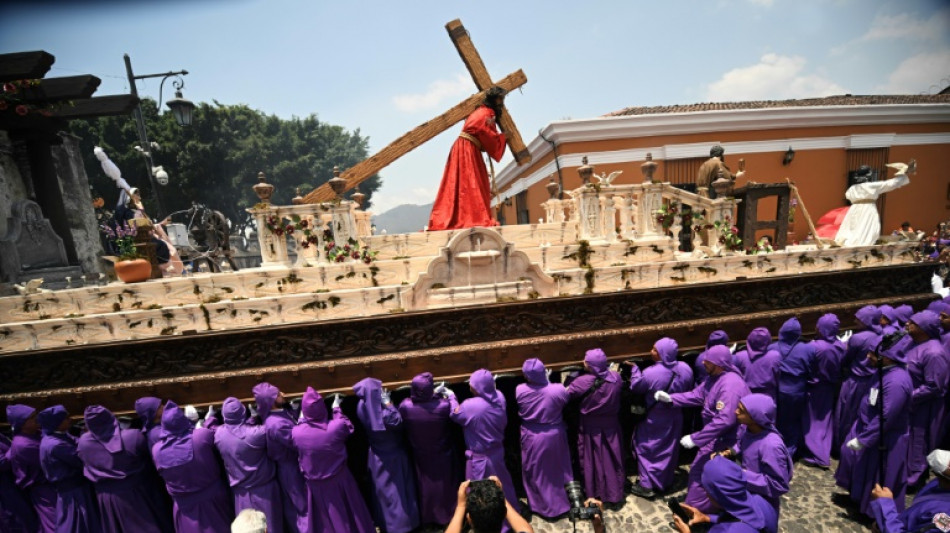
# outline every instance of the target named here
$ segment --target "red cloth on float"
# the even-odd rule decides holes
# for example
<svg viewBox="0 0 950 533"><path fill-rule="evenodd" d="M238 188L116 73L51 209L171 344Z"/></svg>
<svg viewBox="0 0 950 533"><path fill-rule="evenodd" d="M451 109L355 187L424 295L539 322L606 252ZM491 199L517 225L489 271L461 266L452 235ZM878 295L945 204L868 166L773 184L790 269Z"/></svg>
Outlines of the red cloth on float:
<svg viewBox="0 0 950 533"><path fill-rule="evenodd" d="M449 155L438 193L431 212L428 227L429 231L466 228L481 226L497 226L498 222L492 217L490 184L487 169L480 150L472 141L459 137L454 143ZM463 132L476 138L481 144L483 150L496 161L500 161L505 149L506 136L497 130L492 109L483 105L469 115L464 124Z"/></svg>
<svg viewBox="0 0 950 533"><path fill-rule="evenodd" d="M837 208L826 213L815 222L817 237L827 239L835 239L836 235L849 208L848 206Z"/></svg>

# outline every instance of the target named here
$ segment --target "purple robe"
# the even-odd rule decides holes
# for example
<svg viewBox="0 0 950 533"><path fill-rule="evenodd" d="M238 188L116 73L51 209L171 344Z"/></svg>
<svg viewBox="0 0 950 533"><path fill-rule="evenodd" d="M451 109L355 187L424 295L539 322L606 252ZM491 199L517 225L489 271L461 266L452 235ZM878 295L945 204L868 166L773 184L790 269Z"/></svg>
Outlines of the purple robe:
<svg viewBox="0 0 950 533"><path fill-rule="evenodd" d="M677 360L678 345L675 340L665 337L655 343L654 347L660 359L641 373L637 366L631 367L630 388L634 395L645 395L647 415L635 428L633 438L633 448L638 464L640 484L644 489L665 492L671 487L678 462L680 446L678 442L683 430L683 416L681 408L665 403L655 401L654 395L658 390L672 394L688 391L693 385L693 376L688 364Z"/></svg>
<svg viewBox="0 0 950 533"><path fill-rule="evenodd" d="M950 489L942 488L938 480L934 479L921 489L910 506L902 512L898 511L895 502L892 498L881 498L871 501L870 507L878 527L881 533L905 533L939 531L933 524L934 517L941 512L950 516ZM930 529L923 529L924 525L929 525Z"/></svg>
<svg viewBox="0 0 950 533"><path fill-rule="evenodd" d="M876 482L892 489L898 510L903 510L906 490L906 461L909 436L909 409L913 387L910 376L905 368L895 365L883 369L883 391L878 390L879 384L876 376L868 394L861 400L857 420L846 437L845 443L856 437L863 447L857 452L844 445L840 449L841 460L835 474L836 484L848 491L852 500L859 504L861 512L871 516L869 504L871 490ZM883 405L884 416L884 446L887 452L883 480L880 476L880 412ZM875 399L875 405L871 405L871 398Z"/></svg>
<svg viewBox="0 0 950 533"><path fill-rule="evenodd" d="M402 419L397 409L390 403L383 405L381 396L382 386L380 379L365 378L352 387L358 398L357 415L366 433L369 446L367 464L374 488L371 501L373 514L379 527L389 533L407 533L421 525L414 478L408 456L403 446Z"/></svg>
<svg viewBox="0 0 950 533"><path fill-rule="evenodd" d="M401 402L399 410L405 425L409 443L413 452L416 481L419 493L419 505L422 523L446 525L452 519L457 502L457 489L462 481L463 471L452 442L450 413L452 408L449 400L434 395L433 374L426 372L413 377L410 396Z"/></svg>
<svg viewBox="0 0 950 533"><path fill-rule="evenodd" d="M775 426L776 407L773 399L766 395L754 393L743 397L740 401L755 424L763 428L757 433L753 433L743 426L736 450L741 456L747 487L750 492L761 496L772 505L778 514L780 507L780 497L788 492L793 474L793 463L792 458Z"/></svg>
<svg viewBox="0 0 950 533"><path fill-rule="evenodd" d="M274 408L280 392L278 388L264 381L253 388L253 392L259 413L266 431L266 445L268 456L276 464L278 482L281 490L284 527L289 531L304 532L308 523L307 514L309 499L305 482L301 472L297 454L292 442L292 431L296 423L295 417L286 407L278 409Z"/></svg>
<svg viewBox="0 0 950 533"><path fill-rule="evenodd" d="M244 509L253 509L263 512L267 519L267 531L275 533L283 533L283 508L280 496L280 490L276 477L276 466L267 455L266 440L266 430L264 426L247 424L245 420L246 411L242 403L236 398L231 397L225 400L222 410L225 423L214 432L214 443L223 461L234 499L234 513L239 513Z"/></svg>
<svg viewBox="0 0 950 533"><path fill-rule="evenodd" d="M703 363L707 356L707 352L711 347L719 345L728 345L729 339L728 334L722 330L715 330L709 334L705 348L705 350L700 353L695 360L693 372L695 383L697 385L705 381L708 375Z"/></svg>
<svg viewBox="0 0 950 533"><path fill-rule="evenodd" d="M12 467L7 453L10 448L12 442L0 433L0 531L9 531L13 533L18 533L22 531L35 532L39 527L38 520L31 504L16 485L12 471Z"/></svg>
<svg viewBox="0 0 950 533"><path fill-rule="evenodd" d="M617 503L626 500L623 488L625 477L622 449L622 432L619 420L620 403L623 384L618 373L610 370L604 352L598 348L587 352L584 358L591 372L580 376L570 383L568 389L571 399L580 398L579 408L580 414L577 448L586 496L599 499L605 503ZM595 391L589 393L597 384L601 383Z"/></svg>
<svg viewBox="0 0 950 533"><path fill-rule="evenodd" d="M809 343L801 342L802 327L796 317L787 320L779 330L779 340L771 346L778 351L782 357L779 376L779 391L777 427L784 440L789 451L794 457L803 438L803 428L807 415L806 404L808 383L816 372L815 347Z"/></svg>
<svg viewBox="0 0 950 533"><path fill-rule="evenodd" d="M747 337L746 348L736 353L734 358L735 366L741 370L741 374L751 392L768 395L778 402L778 380L781 357L778 351L770 348L771 336L767 328L757 327L751 331Z"/></svg>
<svg viewBox="0 0 950 533"><path fill-rule="evenodd" d="M76 438L64 432L57 431L59 427L68 417L68 412L60 404L40 411L38 418L44 434L40 444L40 462L44 473L56 490L56 508L57 522L55 532L60 533L102 532L95 494L91 484L83 475L83 464L78 455Z"/></svg>
<svg viewBox="0 0 950 533"><path fill-rule="evenodd" d="M710 533L778 533L778 516L774 508L761 496L751 493L747 486L747 472L743 472L734 462L721 457L717 457L709 461L703 471L701 480L703 488L718 502L718 513L710 516L715 525L709 529Z"/></svg>
<svg viewBox="0 0 950 533"><path fill-rule="evenodd" d="M84 414L86 425L89 430L78 439L77 452L84 465L84 476L94 484L103 530L109 532L133 531L146 533L173 532L174 528L160 493L155 490L144 473L148 464L146 442L140 430L121 430L117 421L110 411L100 405L86 407Z"/></svg>
<svg viewBox="0 0 950 533"><path fill-rule="evenodd" d="M564 486L573 479L566 424L563 419L563 410L569 399L569 393L561 383L549 383L542 361L533 357L525 361L522 368L526 383L517 385L515 393L521 423L521 451L524 486L532 513L551 519L571 509Z"/></svg>
<svg viewBox="0 0 950 533"><path fill-rule="evenodd" d="M334 408L332 419L328 417L326 406L320 394L308 387L302 402L302 421L292 429L292 441L299 454L299 463L308 488L309 497L305 532L326 532L375 533L376 530L369 512L356 483L346 463L347 455L345 443L354 430L353 425L339 408Z"/></svg>
<svg viewBox="0 0 950 533"><path fill-rule="evenodd" d="M839 390L839 397L836 405L833 425L835 432L832 451L840 449L857 418L861 401L865 398L872 385L874 369L867 365L867 353L875 348L882 331L880 324L881 311L877 307L869 305L858 310L855 315L858 326L865 329L855 332L848 341L842 364L842 369L845 377Z"/></svg>
<svg viewBox="0 0 950 533"><path fill-rule="evenodd" d="M749 394L749 390L732 362L732 355L727 347L720 345L712 348L708 351L706 361L721 368L722 372L715 376L711 376L691 391L671 395L673 405L679 407L702 407L703 428L689 436L699 449L690 469L685 502L705 512L712 510L713 505L701 484L702 472L712 452L730 448L736 443L738 424L736 418L736 411L740 398Z"/></svg>
<svg viewBox="0 0 950 533"><path fill-rule="evenodd" d="M940 342L940 318L935 312L923 311L912 316L910 320L928 336L928 340L919 343L913 342L906 353L907 369L912 380L913 388L911 400L910 438L907 462L907 484L912 485L916 484L927 470L926 455L936 447L942 434L945 417L945 407L948 384L950 380L950 356L945 351Z"/></svg>
<svg viewBox="0 0 950 533"><path fill-rule="evenodd" d="M159 439L161 435L161 431L160 420L156 420L158 412L161 408L161 399L154 397L143 397L136 400L134 408L142 423L142 430L146 437L149 451Z"/></svg>
<svg viewBox="0 0 950 533"><path fill-rule="evenodd" d="M466 454L466 479L473 480L487 479L491 475L497 476L501 482L506 499L516 510L519 506L513 482L504 460L504 434L507 423L506 400L502 394L496 390L492 374L488 370L480 369L471 374L470 385L475 395L459 404L454 395L450 397L452 411L450 418L462 427L467 449Z"/></svg>
<svg viewBox="0 0 950 533"><path fill-rule="evenodd" d="M162 417L162 436L152 449L152 455L159 474L165 481L167 489L174 503L174 519L176 532L209 533L227 531L234 516L232 503L214 447L214 432L205 428L193 428L181 409L171 401L167 401Z"/></svg>
<svg viewBox="0 0 950 533"><path fill-rule="evenodd" d="M834 433L832 416L835 404L835 395L840 383L841 375L841 364L846 348L844 344L836 338L840 322L834 314L827 314L818 319L816 328L818 333L816 339L812 341L816 359L815 371L808 383L805 423L803 427L804 435L800 453L802 460L810 464L826 468L830 467L830 458Z"/></svg>
<svg viewBox="0 0 950 533"><path fill-rule="evenodd" d="M34 419L37 413L34 408L20 404L8 405L6 411L8 420L13 430L13 436L8 455L16 486L28 497L39 520L40 532L54 532L57 524L56 505L57 496L55 488L49 481L42 470L40 462L40 446L41 438L40 429L35 420L31 422L33 434L24 434L24 427L29 419Z"/></svg>

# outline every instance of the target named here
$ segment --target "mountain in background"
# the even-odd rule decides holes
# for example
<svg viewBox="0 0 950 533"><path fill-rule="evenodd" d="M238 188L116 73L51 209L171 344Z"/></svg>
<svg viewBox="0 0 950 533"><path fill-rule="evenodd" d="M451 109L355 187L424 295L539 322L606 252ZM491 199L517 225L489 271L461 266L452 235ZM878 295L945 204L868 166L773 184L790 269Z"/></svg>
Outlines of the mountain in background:
<svg viewBox="0 0 950 533"><path fill-rule="evenodd" d="M383 213L374 216L372 220L376 227L375 235L379 235L385 230L388 234L403 233L412 233L420 231L427 225L433 203L424 205L405 204L393 208Z"/></svg>

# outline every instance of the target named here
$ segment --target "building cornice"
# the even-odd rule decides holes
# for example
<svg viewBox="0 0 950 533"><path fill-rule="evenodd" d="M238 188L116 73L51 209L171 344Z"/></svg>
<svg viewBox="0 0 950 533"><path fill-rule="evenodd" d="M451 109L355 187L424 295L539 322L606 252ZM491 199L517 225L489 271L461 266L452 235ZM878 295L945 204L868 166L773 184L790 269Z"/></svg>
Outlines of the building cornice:
<svg viewBox="0 0 950 533"><path fill-rule="evenodd" d="M527 146L533 159L539 160L551 152L551 145L543 137L558 144L710 132L710 142L670 145L586 154L591 164L604 164L644 160L646 152L651 152L654 159L661 160L708 155L709 146L719 143L731 154L784 151L791 145L797 149L870 148L896 145L950 143L950 133L922 134L901 134L888 133L816 138L794 138L728 143L720 143L713 137L721 132L845 126L950 123L950 104L888 104L750 109L622 116L551 122ZM522 191L556 171L555 163L550 162L525 177L515 163L510 163L498 173L497 180L500 187L511 186L500 194L503 199ZM579 166L581 156L570 154L559 158L562 167Z"/></svg>

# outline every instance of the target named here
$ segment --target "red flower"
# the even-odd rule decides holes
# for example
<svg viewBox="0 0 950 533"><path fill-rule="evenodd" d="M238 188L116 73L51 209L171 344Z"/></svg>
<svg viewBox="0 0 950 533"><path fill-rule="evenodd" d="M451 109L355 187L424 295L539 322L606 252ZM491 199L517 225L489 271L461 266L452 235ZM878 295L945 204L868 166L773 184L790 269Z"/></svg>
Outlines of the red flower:
<svg viewBox="0 0 950 533"><path fill-rule="evenodd" d="M354 259L359 259L360 257L360 256L359 252L355 251L351 253L351 257Z"/></svg>
<svg viewBox="0 0 950 533"><path fill-rule="evenodd" d="M343 251L349 252L350 250L350 246L349 244L345 244L343 248L345 250Z"/></svg>
<svg viewBox="0 0 950 533"><path fill-rule="evenodd" d="M300 243L303 248L309 248L310 244L307 240L304 240Z"/></svg>
<svg viewBox="0 0 950 533"><path fill-rule="evenodd" d="M301 220L299 224L300 228L307 228L308 224L307 220Z"/></svg>
<svg viewBox="0 0 950 533"><path fill-rule="evenodd" d="M17 86L12 83L3 83L3 90L5 93L14 94L17 92Z"/></svg>
<svg viewBox="0 0 950 533"><path fill-rule="evenodd" d="M278 236L282 236L283 234L283 229L281 228L276 228L274 231L274 233Z"/></svg>
<svg viewBox="0 0 950 533"><path fill-rule="evenodd" d="M288 234L292 234L294 231L294 226L288 224L285 228L286 233Z"/></svg>
<svg viewBox="0 0 950 533"><path fill-rule="evenodd" d="M363 262L367 264L369 264L372 262L372 258L368 256L364 256L363 258Z"/></svg>
<svg viewBox="0 0 950 533"><path fill-rule="evenodd" d="M336 256L336 262L343 262L345 258L345 256L341 254L341 255Z"/></svg>
<svg viewBox="0 0 950 533"><path fill-rule="evenodd" d="M18 115L23 116L27 115L29 111L26 105L20 105L16 106L15 110Z"/></svg>

